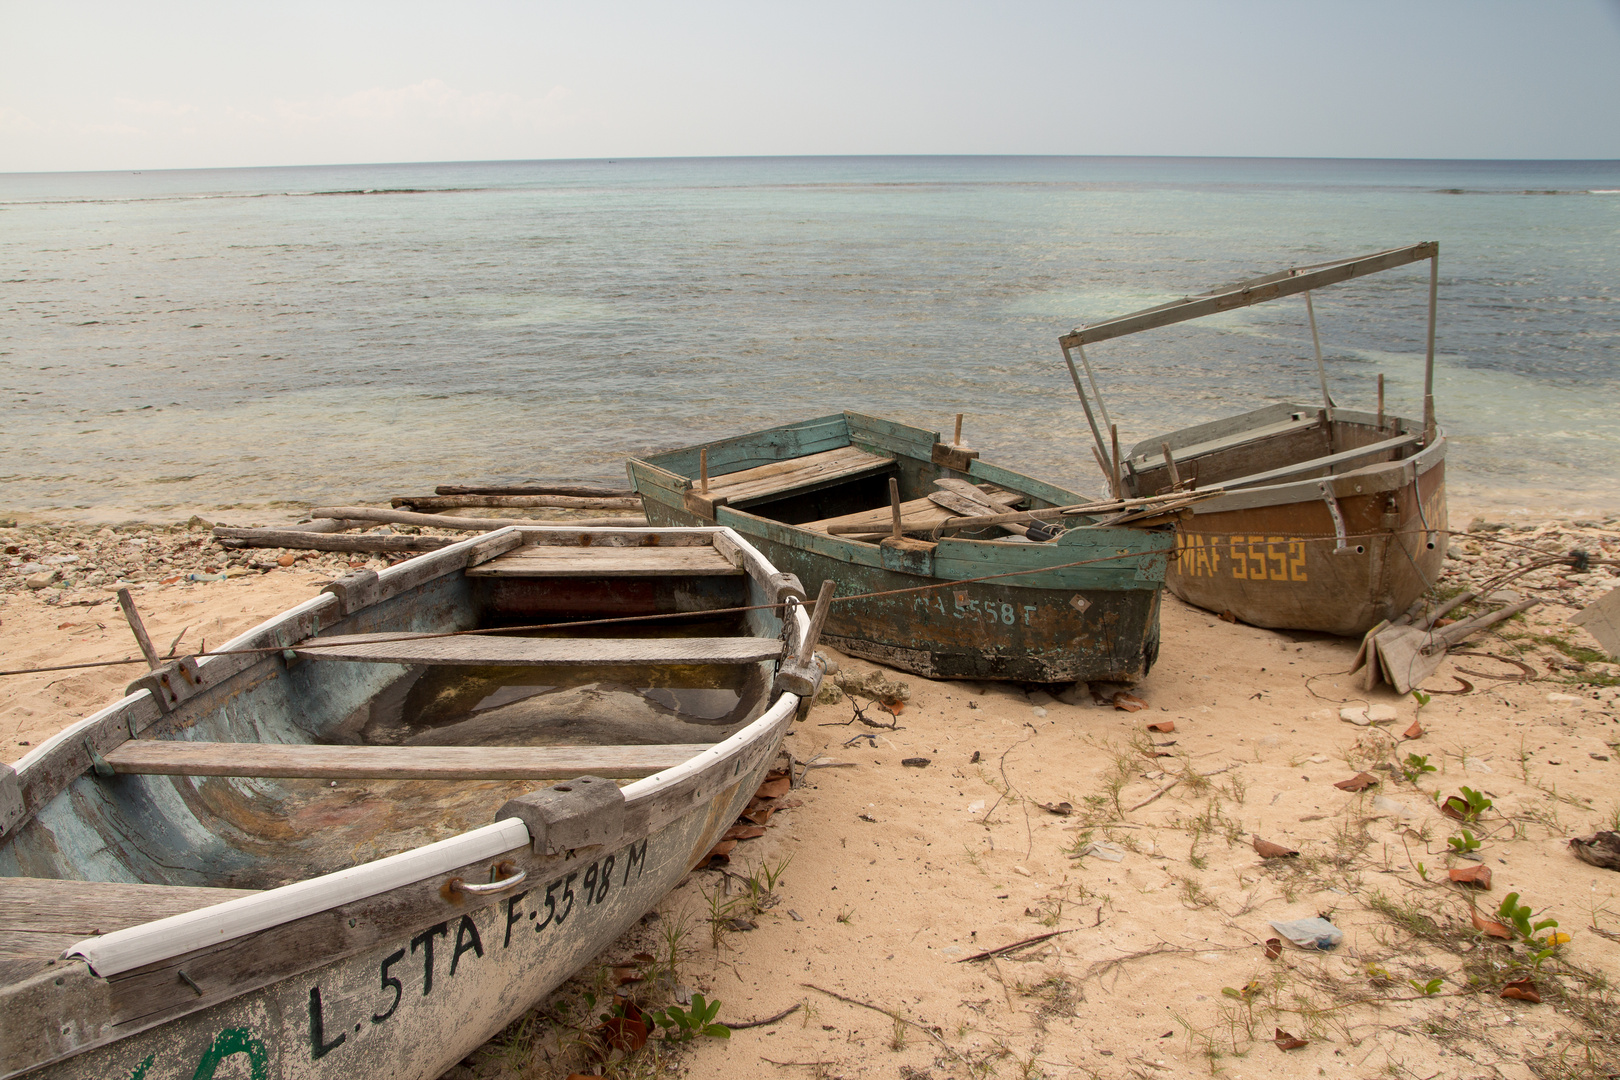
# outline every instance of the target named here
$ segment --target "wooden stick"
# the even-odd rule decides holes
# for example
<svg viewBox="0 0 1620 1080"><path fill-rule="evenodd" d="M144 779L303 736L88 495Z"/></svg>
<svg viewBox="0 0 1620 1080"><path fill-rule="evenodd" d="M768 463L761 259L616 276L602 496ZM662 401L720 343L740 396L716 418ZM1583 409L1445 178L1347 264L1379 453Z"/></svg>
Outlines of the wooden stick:
<svg viewBox="0 0 1620 1080"><path fill-rule="evenodd" d="M837 585L830 579L823 579L811 617L810 627L800 648L798 660L801 664L808 665L830 611L831 601Z"/></svg>
<svg viewBox="0 0 1620 1080"><path fill-rule="evenodd" d="M1465 591L1447 601L1434 611L1424 622L1421 628L1426 631L1432 629L1438 621L1455 608L1475 598L1474 592Z"/></svg>
<svg viewBox="0 0 1620 1080"><path fill-rule="evenodd" d="M1110 424L1110 432L1112 452L1111 470L1115 498L1125 498L1122 480L1120 450L1117 424Z"/></svg>
<svg viewBox="0 0 1620 1080"><path fill-rule="evenodd" d="M116 595L124 615L150 668L155 670L162 666L162 662L147 632L128 588L119 588Z"/></svg>
<svg viewBox="0 0 1620 1080"><path fill-rule="evenodd" d="M1181 482L1175 460L1168 442L1161 442L1161 448L1172 483L1172 489L1180 489Z"/></svg>
<svg viewBox="0 0 1620 1080"><path fill-rule="evenodd" d="M955 415L955 426L952 446L961 446L962 432L964 414L959 413Z"/></svg>
<svg viewBox="0 0 1620 1080"><path fill-rule="evenodd" d="M1381 431L1385 425L1385 385L1383 373L1378 373L1377 378L1377 428Z"/></svg>
<svg viewBox="0 0 1620 1080"><path fill-rule="evenodd" d="M248 548L282 548L338 552L367 553L400 552L426 552L440 549L458 541L453 538L433 536L350 535L304 532L292 530L216 528L214 536L227 549Z"/></svg>
<svg viewBox="0 0 1620 1080"><path fill-rule="evenodd" d="M646 519L625 517L582 519L489 518L465 518L368 507L318 507L309 512L316 517L329 517L371 522L418 525L452 531L488 531L509 526L544 525L557 525L575 527L646 527Z"/></svg>
<svg viewBox="0 0 1620 1080"><path fill-rule="evenodd" d="M1097 447L1093 445L1091 449L1096 462L1110 488L1110 492L1117 501L1122 495L1114 483L1111 471L1102 453Z"/></svg>
<svg viewBox="0 0 1620 1080"><path fill-rule="evenodd" d="M586 483L558 483L554 484L491 485L485 486L451 485L437 485L434 493L442 496L451 495L568 495L586 497L628 497L636 494L632 489L612 488Z"/></svg>
<svg viewBox="0 0 1620 1080"><path fill-rule="evenodd" d="M891 536L897 540L903 536L901 503L897 478L891 477L888 482L891 504L892 526Z"/></svg>
<svg viewBox="0 0 1620 1080"><path fill-rule="evenodd" d="M1434 634L1434 642L1424 650L1429 652L1438 646L1449 647L1457 644L1478 632L1520 613L1540 603L1540 598L1529 598L1496 611L1457 623L1440 630Z"/></svg>
<svg viewBox="0 0 1620 1080"><path fill-rule="evenodd" d="M706 494L709 490L708 452L706 447L700 449L700 490Z"/></svg>
<svg viewBox="0 0 1620 1080"><path fill-rule="evenodd" d="M803 1006L803 1002L797 1003L782 1011L768 1018L744 1022L726 1022L725 1027L733 1031L765 1026L776 1023L797 1011Z"/></svg>
<svg viewBox="0 0 1620 1080"><path fill-rule="evenodd" d="M484 508L546 508L612 510L638 509L641 505L639 497L591 497L544 495L454 495L450 496L404 496L390 499L393 507L412 507L423 510L471 507Z"/></svg>
<svg viewBox="0 0 1620 1080"><path fill-rule="evenodd" d="M1010 952L1030 945L1039 943L1063 934L1074 932L1080 928L1072 928L1067 930L1054 931L1038 935L1004 946L984 951L955 961L955 963L963 963L983 960Z"/></svg>

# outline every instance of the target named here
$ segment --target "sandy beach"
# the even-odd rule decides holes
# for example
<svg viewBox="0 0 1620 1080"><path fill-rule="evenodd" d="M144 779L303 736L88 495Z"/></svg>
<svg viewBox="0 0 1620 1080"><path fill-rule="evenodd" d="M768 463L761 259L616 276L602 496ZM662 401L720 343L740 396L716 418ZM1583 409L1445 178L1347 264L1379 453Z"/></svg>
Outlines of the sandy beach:
<svg viewBox="0 0 1620 1080"><path fill-rule="evenodd" d="M1620 875L1576 860L1569 837L1620 826L1620 672L1567 617L1620 582L1613 565L1579 573L1553 566L1508 586L1544 604L1472 641L1426 682L1427 705L1384 688L1365 696L1346 675L1357 642L1236 625L1164 597L1162 655L1127 712L1099 692L922 680L834 654L842 681L872 673L907 684L897 715L859 697L818 703L787 740L805 778L760 838L743 841L720 868L695 872L651 917L536 1011L554 1025L519 1024L449 1074L456 1077L685 1076L719 1077L1227 1076L1596 1077L1620 1072ZM219 642L309 595L362 559L275 551L224 553L200 522L169 527L28 526L0 529L0 667L9 670L137 655L111 590L129 581L158 648ZM599 1066L578 1035L594 1021L581 994L605 995L616 965L647 978L624 987L655 1006L696 991L721 1002L719 1018L734 1025L792 1012L775 1022ZM1455 534L1440 591L1475 586L1537 551L1620 558L1620 523L1614 520L1504 525L1481 521ZM141 665L7 676L0 722L6 760L122 693ZM1469 909L1492 915L1510 892L1571 938L1537 964L1526 946L1480 936ZM1326 917L1344 936L1331 952L1265 948L1279 921ZM1438 812L1433 800L1469 787L1492 804L1466 826ZM1542 1003L1500 997L1504 984L1529 973ZM1489 868L1489 890L1450 883L1449 869ZM1394 719L1357 725L1341 712L1382 705ZM1334 786L1365 771L1378 783L1356 793ZM1298 855L1262 859L1254 836ZM1478 850L1452 854L1466 827ZM1407 779L1413 754L1433 769Z"/></svg>

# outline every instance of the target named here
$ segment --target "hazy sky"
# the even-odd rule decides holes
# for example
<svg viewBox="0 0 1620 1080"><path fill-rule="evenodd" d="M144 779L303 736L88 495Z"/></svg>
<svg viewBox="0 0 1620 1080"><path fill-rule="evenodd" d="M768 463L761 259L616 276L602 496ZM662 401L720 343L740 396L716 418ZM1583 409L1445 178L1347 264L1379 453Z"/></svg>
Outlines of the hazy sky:
<svg viewBox="0 0 1620 1080"><path fill-rule="evenodd" d="M0 172L487 159L798 154L1119 154L1397 157L1620 158L1620 0L1286 0L974 3L819 0L814 3L463 2L85 2L0 0Z"/></svg>

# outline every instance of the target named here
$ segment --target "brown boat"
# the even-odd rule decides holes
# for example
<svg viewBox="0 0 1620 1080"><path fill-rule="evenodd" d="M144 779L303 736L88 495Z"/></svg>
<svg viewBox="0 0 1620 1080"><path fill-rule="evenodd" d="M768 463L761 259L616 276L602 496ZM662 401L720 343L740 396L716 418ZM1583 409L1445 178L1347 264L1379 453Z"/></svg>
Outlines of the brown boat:
<svg viewBox="0 0 1620 1080"><path fill-rule="evenodd" d="M1350 259L1291 269L1077 329L1059 339L1096 443L1098 461L1119 497L1142 497L1183 489L1223 488L1224 494L1190 507L1178 529L1176 554L1167 573L1166 587L1189 603L1257 626L1356 635L1402 613L1440 576L1448 527L1445 491L1446 438L1435 422L1433 398L1434 330L1438 243L1428 242ZM1300 293L1305 294L1323 397L1321 405L1280 404L1145 439L1121 455L1116 426L1109 421L1084 345ZM1310 290L1426 259L1431 261L1423 420L1385 416L1381 375L1376 413L1340 409L1328 393Z"/></svg>

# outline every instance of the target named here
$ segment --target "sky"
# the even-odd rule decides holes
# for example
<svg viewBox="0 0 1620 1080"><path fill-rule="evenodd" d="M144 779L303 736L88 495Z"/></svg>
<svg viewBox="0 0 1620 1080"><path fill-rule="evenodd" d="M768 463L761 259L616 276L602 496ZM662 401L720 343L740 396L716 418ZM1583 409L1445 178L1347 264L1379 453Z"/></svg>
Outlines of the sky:
<svg viewBox="0 0 1620 1080"><path fill-rule="evenodd" d="M710 3L295 0L274 3L0 0L0 172L186 168L418 161L754 155L1052 154L1454 158L1620 158L1620 0L1141 0L977 3L864 0Z"/></svg>

